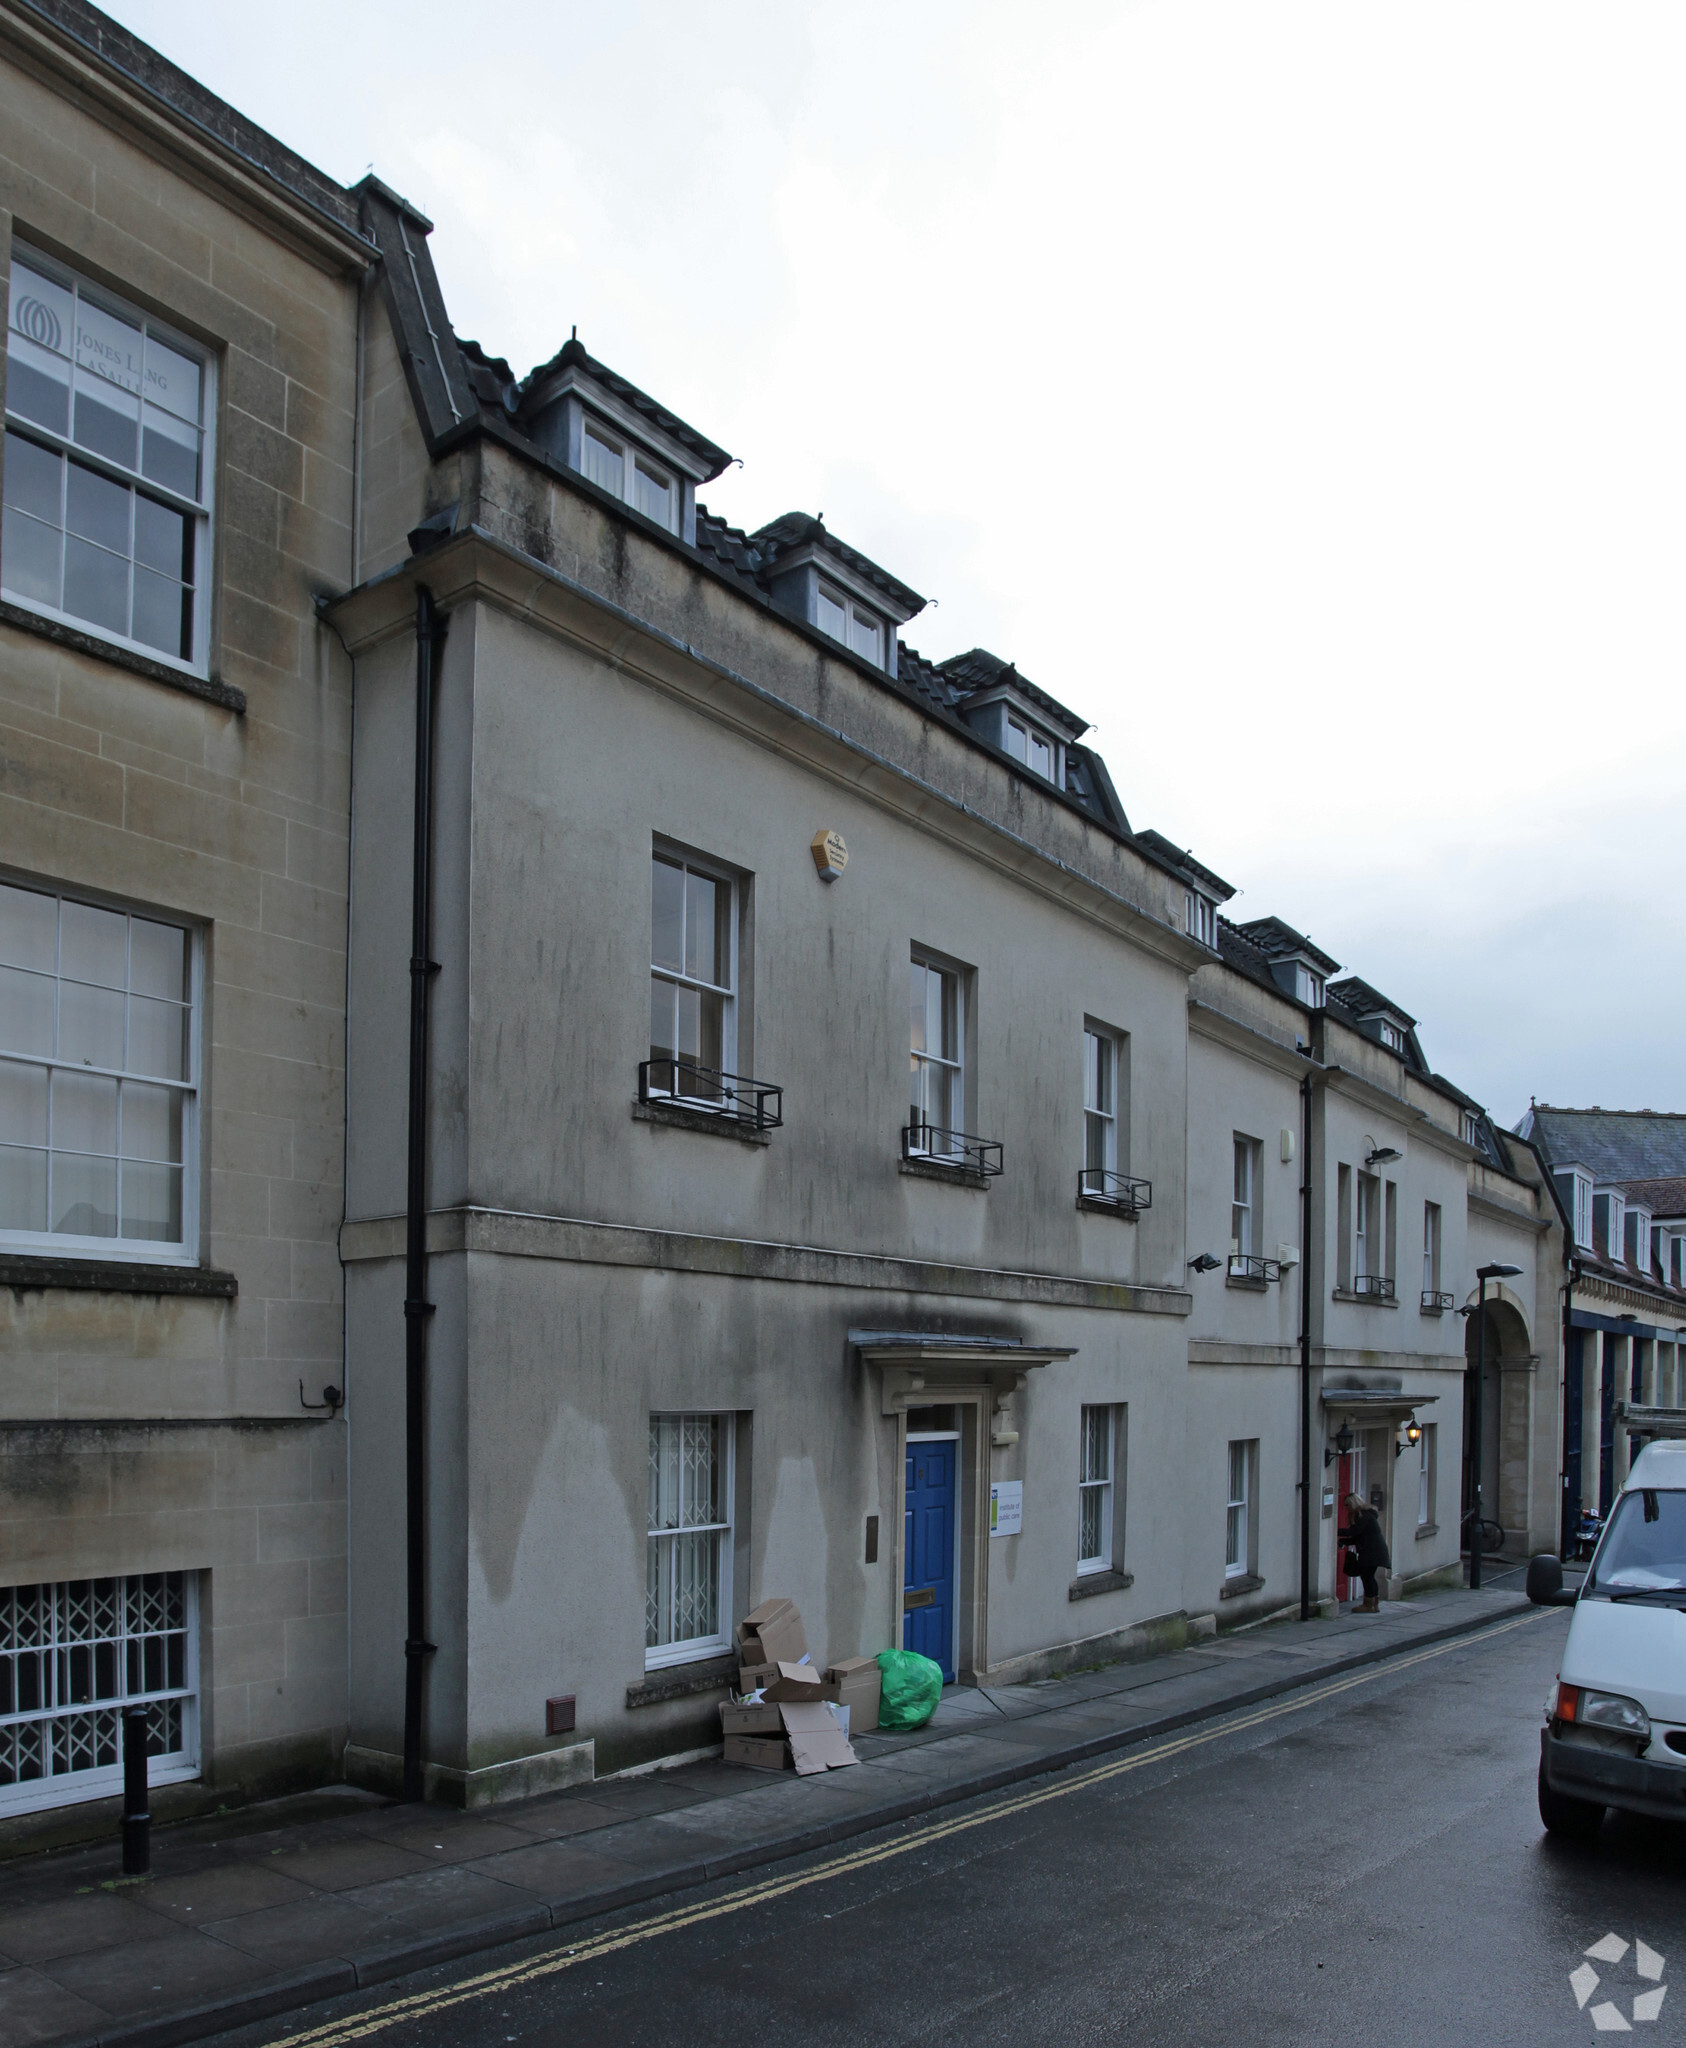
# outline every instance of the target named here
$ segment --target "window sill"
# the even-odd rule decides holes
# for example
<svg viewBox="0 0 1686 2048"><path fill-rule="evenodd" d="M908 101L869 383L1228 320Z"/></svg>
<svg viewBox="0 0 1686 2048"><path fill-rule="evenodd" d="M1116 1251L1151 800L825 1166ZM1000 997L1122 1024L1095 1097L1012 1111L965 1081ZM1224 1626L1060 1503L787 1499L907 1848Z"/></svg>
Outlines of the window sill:
<svg viewBox="0 0 1686 2048"><path fill-rule="evenodd" d="M687 1107L681 1104L634 1101L631 1106L633 1120L693 1131L716 1137L732 1139L747 1145L765 1147L770 1144L770 1132L706 1110Z"/></svg>
<svg viewBox="0 0 1686 2048"><path fill-rule="evenodd" d="M0 1285L17 1291L55 1289L234 1299L238 1291L234 1273L205 1267L135 1264L27 1253L11 1254L0 1251Z"/></svg>
<svg viewBox="0 0 1686 2048"><path fill-rule="evenodd" d="M1081 1211L1110 1216L1121 1222L1134 1223L1139 1219L1140 1210L1133 1206L1088 1195L1079 1195L1076 1199L1076 1208Z"/></svg>
<svg viewBox="0 0 1686 2048"><path fill-rule="evenodd" d="M1068 1587L1068 1600L1076 1601L1127 1589L1133 1585L1133 1574L1118 1569L1079 1574Z"/></svg>
<svg viewBox="0 0 1686 2048"><path fill-rule="evenodd" d="M1418 1525L1415 1532L1415 1540L1420 1541L1430 1539L1439 1533L1438 1524L1430 1522Z"/></svg>
<svg viewBox="0 0 1686 2048"><path fill-rule="evenodd" d="M1249 1573L1226 1577L1219 1595L1220 1599L1229 1599L1262 1590L1266 1582L1262 1576Z"/></svg>
<svg viewBox="0 0 1686 2048"><path fill-rule="evenodd" d="M736 1677L739 1666L737 1657L729 1654L712 1656L694 1663L666 1666L650 1671L643 1680L627 1685L625 1702L628 1709L652 1706L676 1699L726 1688Z"/></svg>
<svg viewBox="0 0 1686 2048"><path fill-rule="evenodd" d="M987 1176L962 1166L948 1165L933 1160L901 1158L898 1163L900 1173L905 1176L930 1180L987 1193L992 1176Z"/></svg>
<svg viewBox="0 0 1686 2048"><path fill-rule="evenodd" d="M1388 1298L1370 1294L1362 1294L1338 1286L1331 1290L1331 1300L1372 1308L1395 1310L1400 1306L1397 1298Z"/></svg>
<svg viewBox="0 0 1686 2048"><path fill-rule="evenodd" d="M1262 1295L1267 1292L1270 1284L1267 1280L1261 1277L1235 1276L1226 1274L1226 1285L1228 1289Z"/></svg>
<svg viewBox="0 0 1686 2048"><path fill-rule="evenodd" d="M60 646L109 663L156 682L185 692L243 716L248 705L244 691L213 678L200 677L167 663L153 660L134 650L112 644L95 633L82 631L61 621L45 617L9 599L0 599L0 622L39 636Z"/></svg>

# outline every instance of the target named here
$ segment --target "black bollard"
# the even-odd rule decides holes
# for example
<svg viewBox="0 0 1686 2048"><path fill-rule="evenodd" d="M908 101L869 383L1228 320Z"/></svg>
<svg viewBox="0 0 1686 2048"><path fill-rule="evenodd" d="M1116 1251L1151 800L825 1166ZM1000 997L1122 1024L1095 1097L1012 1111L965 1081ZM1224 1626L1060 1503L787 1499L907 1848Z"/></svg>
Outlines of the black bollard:
<svg viewBox="0 0 1686 2048"><path fill-rule="evenodd" d="M123 1811L121 1826L123 1847L122 1866L124 1875L144 1875L150 1869L150 1815L147 1804L148 1754L150 1708L142 1703L122 1708L122 1749L124 1780Z"/></svg>

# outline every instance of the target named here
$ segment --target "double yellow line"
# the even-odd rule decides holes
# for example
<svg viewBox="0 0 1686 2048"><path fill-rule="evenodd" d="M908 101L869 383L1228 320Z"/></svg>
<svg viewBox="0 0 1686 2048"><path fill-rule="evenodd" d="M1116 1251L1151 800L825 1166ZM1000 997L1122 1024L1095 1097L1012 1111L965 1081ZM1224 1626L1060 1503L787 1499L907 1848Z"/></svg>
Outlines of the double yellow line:
<svg viewBox="0 0 1686 2048"><path fill-rule="evenodd" d="M1102 1783L1232 1735L1307 1710L1356 1687L1450 1653L1490 1641L1538 1619L1535 1611L1506 1622L1386 1661L1268 1707L1166 1740L1123 1758L1068 1773L1054 1783L1001 1799L977 1812L923 1825L896 1840L844 1853L789 1875L747 1885L729 1895L680 1907L589 1938L561 1952L484 1972L457 1985L397 1999L371 2012L342 2019L286 2037L274 2048L339 2048L406 2021L422 2019L497 1993L505 1993L651 1940L733 1914L894 1859L972 1830L1086 1791Z"/></svg>

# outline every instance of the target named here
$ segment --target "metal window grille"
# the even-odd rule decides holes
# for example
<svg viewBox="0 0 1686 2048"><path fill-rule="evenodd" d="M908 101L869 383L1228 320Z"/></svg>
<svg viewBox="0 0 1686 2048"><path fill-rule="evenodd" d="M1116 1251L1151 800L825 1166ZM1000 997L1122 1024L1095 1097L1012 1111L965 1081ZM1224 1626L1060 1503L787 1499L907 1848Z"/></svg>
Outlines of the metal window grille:
<svg viewBox="0 0 1686 2048"><path fill-rule="evenodd" d="M122 1787L120 1708L128 1702L150 1701L151 1781L192 1777L198 1772L197 1581L191 1573L171 1572L0 1588L0 1813L106 1796Z"/></svg>
<svg viewBox="0 0 1686 2048"><path fill-rule="evenodd" d="M1080 1514L1079 1572L1108 1569L1113 1561L1114 1413L1109 1405L1083 1405L1081 1415L1079 1496Z"/></svg>
<svg viewBox="0 0 1686 2048"><path fill-rule="evenodd" d="M680 1650L688 1654L724 1643L722 1582L730 1561L730 1417L716 1414L676 1415L652 1415L649 1426L646 1615L646 1661L661 1663Z"/></svg>

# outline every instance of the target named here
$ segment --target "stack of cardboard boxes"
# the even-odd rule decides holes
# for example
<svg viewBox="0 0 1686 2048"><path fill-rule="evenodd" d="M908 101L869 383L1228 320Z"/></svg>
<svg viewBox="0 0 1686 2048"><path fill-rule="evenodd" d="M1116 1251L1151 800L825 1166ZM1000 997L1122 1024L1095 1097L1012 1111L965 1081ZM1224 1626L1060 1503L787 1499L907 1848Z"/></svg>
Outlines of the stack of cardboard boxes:
<svg viewBox="0 0 1686 2048"><path fill-rule="evenodd" d="M740 1666L737 1694L721 1708L725 1762L808 1775L858 1762L848 1737L877 1727L881 1677L875 1658L854 1657L820 1671L809 1653L800 1614L792 1600L777 1596L760 1604L735 1630Z"/></svg>

